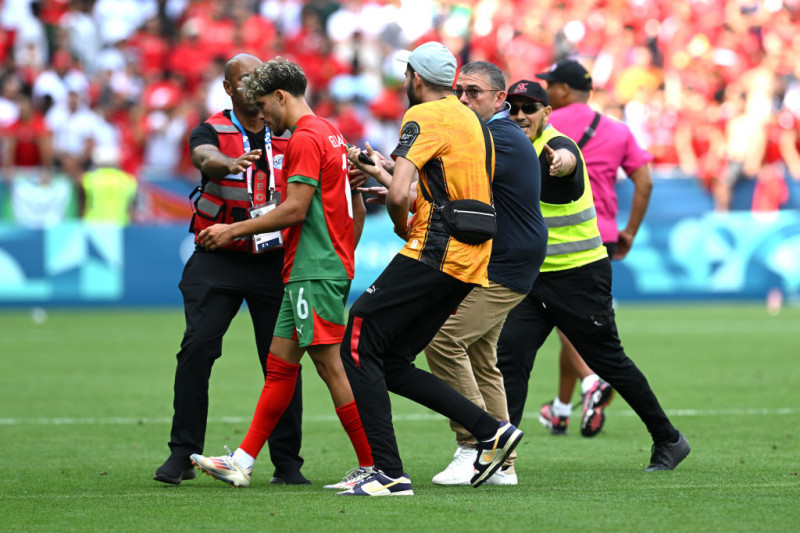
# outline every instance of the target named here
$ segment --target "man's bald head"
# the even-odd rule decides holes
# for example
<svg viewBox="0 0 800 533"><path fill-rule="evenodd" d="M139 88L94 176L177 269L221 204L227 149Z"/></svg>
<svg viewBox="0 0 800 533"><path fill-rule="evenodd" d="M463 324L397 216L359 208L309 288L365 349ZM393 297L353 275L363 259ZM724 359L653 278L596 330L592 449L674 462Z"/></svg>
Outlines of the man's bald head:
<svg viewBox="0 0 800 533"><path fill-rule="evenodd" d="M230 82L239 77L241 73L250 72L257 66L261 64L262 62L259 58L251 54L241 53L234 56L225 64L224 71L224 79Z"/></svg>
<svg viewBox="0 0 800 533"><path fill-rule="evenodd" d="M233 109L237 115L246 115L250 116L258 114L258 110L254 105L246 103L243 98L242 86L244 81L262 62L259 58L253 55L245 53L234 55L226 64L224 70L224 76L223 85L226 92L231 98Z"/></svg>

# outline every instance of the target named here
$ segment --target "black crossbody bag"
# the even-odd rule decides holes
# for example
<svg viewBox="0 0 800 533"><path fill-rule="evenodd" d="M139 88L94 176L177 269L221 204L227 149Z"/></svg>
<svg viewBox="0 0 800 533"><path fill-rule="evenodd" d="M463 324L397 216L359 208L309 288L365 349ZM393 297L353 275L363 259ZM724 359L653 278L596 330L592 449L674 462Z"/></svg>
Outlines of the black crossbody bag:
<svg viewBox="0 0 800 533"><path fill-rule="evenodd" d="M471 199L436 201L431 196L424 185L419 187L425 199L431 203L433 211L438 212L444 222L450 236L461 242L472 245L481 244L493 238L497 232L495 210L493 204L491 188L492 160L493 154L490 133L485 123L479 117L484 137L486 153L486 168L489 179L490 205L478 200Z"/></svg>

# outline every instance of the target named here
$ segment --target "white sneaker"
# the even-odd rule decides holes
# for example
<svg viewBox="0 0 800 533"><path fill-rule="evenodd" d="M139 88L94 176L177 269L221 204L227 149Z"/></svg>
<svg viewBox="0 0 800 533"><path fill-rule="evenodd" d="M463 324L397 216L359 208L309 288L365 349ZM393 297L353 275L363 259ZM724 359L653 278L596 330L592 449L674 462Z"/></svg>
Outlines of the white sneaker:
<svg viewBox="0 0 800 533"><path fill-rule="evenodd" d="M474 474L474 462L477 456L477 448L459 446L454 454L454 458L448 466L444 470L433 477L432 482L439 485L468 485Z"/></svg>
<svg viewBox="0 0 800 533"><path fill-rule="evenodd" d="M325 485L324 489L332 489L344 491L352 488L368 477L373 473L373 467L359 467L349 470L341 481L334 484Z"/></svg>
<svg viewBox="0 0 800 533"><path fill-rule="evenodd" d="M487 485L518 485L518 479L513 466L511 466L505 469L499 469L483 483Z"/></svg>
<svg viewBox="0 0 800 533"><path fill-rule="evenodd" d="M223 481L235 487L249 487L253 467L246 469L241 467L234 459L227 446L224 446L229 455L213 457L208 457L198 454L193 454L190 456L192 463L196 465L198 469L218 480Z"/></svg>

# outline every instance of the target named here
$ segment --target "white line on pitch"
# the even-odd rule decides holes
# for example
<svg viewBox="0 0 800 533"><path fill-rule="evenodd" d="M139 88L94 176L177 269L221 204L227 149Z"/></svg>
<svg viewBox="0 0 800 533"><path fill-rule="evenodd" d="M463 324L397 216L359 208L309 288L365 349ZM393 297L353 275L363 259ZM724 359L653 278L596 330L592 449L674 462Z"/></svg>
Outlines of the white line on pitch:
<svg viewBox="0 0 800 533"><path fill-rule="evenodd" d="M97 418L92 417L80 418L52 418L36 417L34 418L0 418L0 426L23 425L125 425L168 424L172 422L170 417L119 417ZM782 415L800 415L800 408L748 408L746 409L712 409L708 410L686 409L668 410L666 415L678 417L729 416L759 416ZM397 414L392 417L397 421L420 421L439 420L444 417L435 413L423 413L419 414ZM209 423L229 423L234 424L249 423L252 417L209 417ZM338 422L338 417L330 415L304 416L304 422ZM610 411L612 416L636 416L632 409ZM538 417L538 413L532 412L523 416L528 419Z"/></svg>

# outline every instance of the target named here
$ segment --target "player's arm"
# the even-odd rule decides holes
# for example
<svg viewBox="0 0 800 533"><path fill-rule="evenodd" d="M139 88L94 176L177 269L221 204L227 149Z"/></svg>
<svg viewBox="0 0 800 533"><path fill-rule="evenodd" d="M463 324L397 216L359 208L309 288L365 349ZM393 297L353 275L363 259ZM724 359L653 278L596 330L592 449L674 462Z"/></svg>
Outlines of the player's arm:
<svg viewBox="0 0 800 533"><path fill-rule="evenodd" d="M352 193L353 218L354 230L354 249L358 244L362 235L365 222L366 212L366 208L363 197L363 194L357 190L353 190Z"/></svg>
<svg viewBox="0 0 800 533"><path fill-rule="evenodd" d="M290 182L287 187L286 199L273 210L257 218L251 219L230 224L216 224L201 231L198 237L198 241L205 249L212 250L225 246L235 239L262 233L281 230L300 223L304 221L315 191L316 187L305 183L295 182Z"/></svg>
<svg viewBox="0 0 800 533"><path fill-rule="evenodd" d="M408 232L408 215L411 205L412 194L411 187L416 175L417 169L415 165L409 160L403 157L396 158L393 178L389 186L385 201L387 210L393 222L395 233L402 238L406 239Z"/></svg>
<svg viewBox="0 0 800 533"><path fill-rule="evenodd" d="M633 171L628 177L634 182L634 191L632 204L628 222L625 228L619 232L617 248L613 258L618 259L624 258L630 250L635 236L640 226L648 207L653 185L649 164L645 164Z"/></svg>
<svg viewBox="0 0 800 533"><path fill-rule="evenodd" d="M218 147L211 144L204 144L196 147L192 150L191 157L192 164L205 175L212 179L220 179L230 174L240 174L253 165L261 156L261 150L252 150L237 158L232 158L225 155L220 151Z"/></svg>
<svg viewBox="0 0 800 533"><path fill-rule="evenodd" d="M374 164L365 164L358 159L363 150L355 146L348 146L347 151L349 160L357 169L374 178L383 186L387 187L391 184L394 167L393 163L378 152L373 150L367 142L365 152Z"/></svg>

